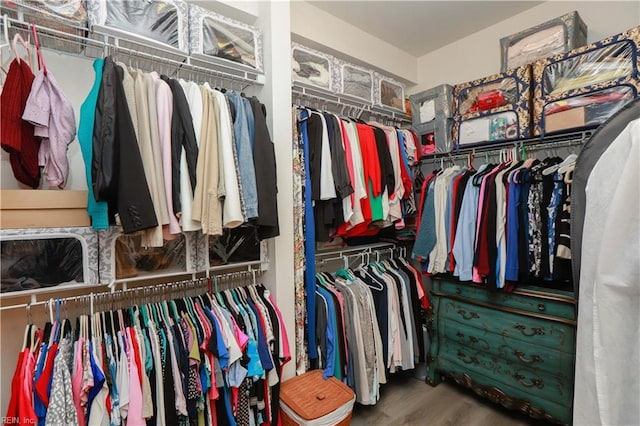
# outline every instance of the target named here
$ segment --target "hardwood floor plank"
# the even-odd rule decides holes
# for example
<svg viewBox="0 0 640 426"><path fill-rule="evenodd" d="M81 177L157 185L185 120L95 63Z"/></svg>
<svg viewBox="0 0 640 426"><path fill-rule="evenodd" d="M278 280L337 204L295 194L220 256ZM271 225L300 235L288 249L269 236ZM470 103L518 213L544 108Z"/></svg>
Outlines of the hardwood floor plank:
<svg viewBox="0 0 640 426"><path fill-rule="evenodd" d="M514 426L547 425L547 423L537 422L520 413L508 410L479 397L470 391L448 382L444 382L438 386L432 387L420 380L414 379L411 375L391 375L388 383L382 388L380 401L374 406L364 406L356 404L351 424L355 426L375 425L380 426L421 426L425 425L448 426Z"/></svg>

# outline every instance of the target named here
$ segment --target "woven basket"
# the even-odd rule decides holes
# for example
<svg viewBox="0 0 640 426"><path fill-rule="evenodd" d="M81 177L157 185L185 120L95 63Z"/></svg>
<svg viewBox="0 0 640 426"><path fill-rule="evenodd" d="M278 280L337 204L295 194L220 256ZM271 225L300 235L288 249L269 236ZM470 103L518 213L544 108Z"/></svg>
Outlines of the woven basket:
<svg viewBox="0 0 640 426"><path fill-rule="evenodd" d="M321 370L314 370L284 382L281 388L280 395L281 405L292 411L299 417L316 425L322 424L329 426L337 425L346 426L350 424L355 396L353 391L347 386L335 378L323 379ZM282 425L287 426L306 425L291 418L285 411L281 410ZM336 409L345 413L338 422L328 419L335 418ZM325 416L327 420L324 423Z"/></svg>

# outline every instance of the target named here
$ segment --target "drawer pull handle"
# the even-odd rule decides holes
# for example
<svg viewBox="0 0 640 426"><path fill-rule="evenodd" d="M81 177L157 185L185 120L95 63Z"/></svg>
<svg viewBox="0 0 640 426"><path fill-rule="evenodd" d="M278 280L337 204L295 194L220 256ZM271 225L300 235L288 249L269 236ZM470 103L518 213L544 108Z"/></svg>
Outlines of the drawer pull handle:
<svg viewBox="0 0 640 426"><path fill-rule="evenodd" d="M455 293L456 291L456 294L460 295L462 292L461 288L457 287L459 288L456 288Z"/></svg>
<svg viewBox="0 0 640 426"><path fill-rule="evenodd" d="M544 328L540 327L532 327L530 333L526 331L527 327L525 325L519 324L514 324L513 328L518 330L524 335L530 337L530 336L539 335L545 335L545 333Z"/></svg>
<svg viewBox="0 0 640 426"><path fill-rule="evenodd" d="M517 373L512 377L521 384L526 387L536 387L540 389L544 389L544 383L542 379L533 379L529 382L525 382L525 377Z"/></svg>
<svg viewBox="0 0 640 426"><path fill-rule="evenodd" d="M467 313L467 311L463 309L459 308L457 311L457 313L463 317L463 319L468 320L475 318L479 318L479 315L475 312L472 311Z"/></svg>
<svg viewBox="0 0 640 426"><path fill-rule="evenodd" d="M526 364L532 364L537 362L542 363L543 363L543 361L540 356L536 355L532 355L530 359L526 359L524 353L520 351L516 350L513 351L514 355L522 362Z"/></svg>
<svg viewBox="0 0 640 426"><path fill-rule="evenodd" d="M545 305L543 303L539 303L541 304L538 304L538 309L540 312L544 312L546 309Z"/></svg>

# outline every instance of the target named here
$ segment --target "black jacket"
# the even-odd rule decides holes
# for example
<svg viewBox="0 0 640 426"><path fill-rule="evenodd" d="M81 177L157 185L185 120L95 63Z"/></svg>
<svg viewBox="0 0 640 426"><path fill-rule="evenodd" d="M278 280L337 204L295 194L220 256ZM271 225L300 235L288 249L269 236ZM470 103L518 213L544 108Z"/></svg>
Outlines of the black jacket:
<svg viewBox="0 0 640 426"><path fill-rule="evenodd" d="M334 178L336 190L340 200L352 194L354 191L348 170L345 151L343 147L343 141L341 129L341 123L335 115L325 113L324 115L331 132L329 135L330 149L332 164L332 173Z"/></svg>
<svg viewBox="0 0 640 426"><path fill-rule="evenodd" d="M102 83L99 91L94 124L92 174L94 192L98 201L108 201L111 218L114 213L118 214L125 234L153 227L158 225L148 186L138 145L122 82L124 73L121 67L115 65L112 59L108 57L105 60Z"/></svg>
<svg viewBox="0 0 640 426"><path fill-rule="evenodd" d="M97 100L93 132L93 154L91 167L93 191L97 201L108 201L116 193L113 171L114 159L116 155L115 149L116 127L116 112L115 89L117 75L114 70L115 64L111 57L106 57L104 61L103 72Z"/></svg>
<svg viewBox="0 0 640 426"><path fill-rule="evenodd" d="M263 104L255 97L249 99L254 118L255 138L253 157L256 180L256 187L258 198L258 217L256 221L258 228L258 238L261 240L278 236L279 230L277 199L278 188L277 187L277 178L274 145L270 136L266 121L266 110Z"/></svg>
<svg viewBox="0 0 640 426"><path fill-rule="evenodd" d="M196 181L196 168L198 153L198 149L192 118L186 97L180 83L176 80L163 75L161 78L168 84L171 89L173 97L173 108L171 138L172 166L172 191L173 211L177 216L181 211L180 184L180 166L183 146L185 150L192 192L195 191Z"/></svg>

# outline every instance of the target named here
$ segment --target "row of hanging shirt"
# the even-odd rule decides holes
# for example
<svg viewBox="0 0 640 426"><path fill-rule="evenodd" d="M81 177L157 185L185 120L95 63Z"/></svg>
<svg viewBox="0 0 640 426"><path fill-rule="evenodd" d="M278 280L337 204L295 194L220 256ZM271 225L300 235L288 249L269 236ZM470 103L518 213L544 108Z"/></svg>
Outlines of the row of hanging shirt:
<svg viewBox="0 0 640 426"><path fill-rule="evenodd" d="M422 184L417 236L412 254L413 258L422 262L425 271L432 274L451 273L462 281L484 283L492 287L512 289L513 283L532 281L555 281L556 285L565 287L571 280L570 223L570 198L571 178L576 157L573 153L564 160L558 157L520 161L513 159L496 164L486 163L478 168L454 166L433 172L427 176Z"/></svg>
<svg viewBox="0 0 640 426"><path fill-rule="evenodd" d="M323 242L335 236L348 237L376 235L381 228L395 224L397 229L404 229L404 217L416 212L411 167L418 162L418 137L413 131L386 126L375 122L365 123L331 114L300 108L297 115L299 142L303 147L305 179L305 186L311 189L305 202L310 206L304 214L313 214L315 225L315 240Z"/></svg>
<svg viewBox="0 0 640 426"><path fill-rule="evenodd" d="M155 72L143 73L107 57L94 62L95 82L81 109L79 136L86 168L89 191L89 212L94 227L105 228L115 220L121 224L125 233L144 230L145 245L156 247L180 232L201 230L206 235L221 236L224 228L234 228L246 223L257 225L259 239L278 236L277 199L275 153L266 122L266 110L256 97L248 99L237 92L216 90L205 84L173 79Z"/></svg>
<svg viewBox="0 0 640 426"><path fill-rule="evenodd" d="M19 34L14 35L13 46L14 58L7 69L0 99L0 139L2 148L8 153L13 174L17 181L31 188L35 189L41 186L41 175L46 176L46 184L51 187L63 189L67 182L69 168L67 155L68 145L74 140L76 133L76 123L73 107L60 87L52 73L47 68L39 47L35 26L32 26L36 45L39 70L35 77L30 64L32 59L30 47ZM21 57L17 51L17 42L21 42L27 53L26 57Z"/></svg>
<svg viewBox="0 0 640 426"><path fill-rule="evenodd" d="M18 419L19 423L46 425L127 425L131 426L158 425L237 425L278 424L279 388L283 365L290 359L286 330L279 310L265 286L257 285L197 296L78 317L72 330L70 321L58 319L41 330L32 324L27 327L24 348L20 354L11 387L12 392L6 419Z"/></svg>
<svg viewBox="0 0 640 426"><path fill-rule="evenodd" d="M387 374L401 370L405 371L415 368L415 363L424 361L425 350L422 328L424 309L428 308L428 302L419 272L403 259L399 258L369 264L356 269L341 269L334 275L325 272L316 274L316 343L317 358L311 360L312 368L322 368L324 378L333 376L341 380L354 390L357 402L366 405L374 405L379 400L381 384L386 383Z"/></svg>

